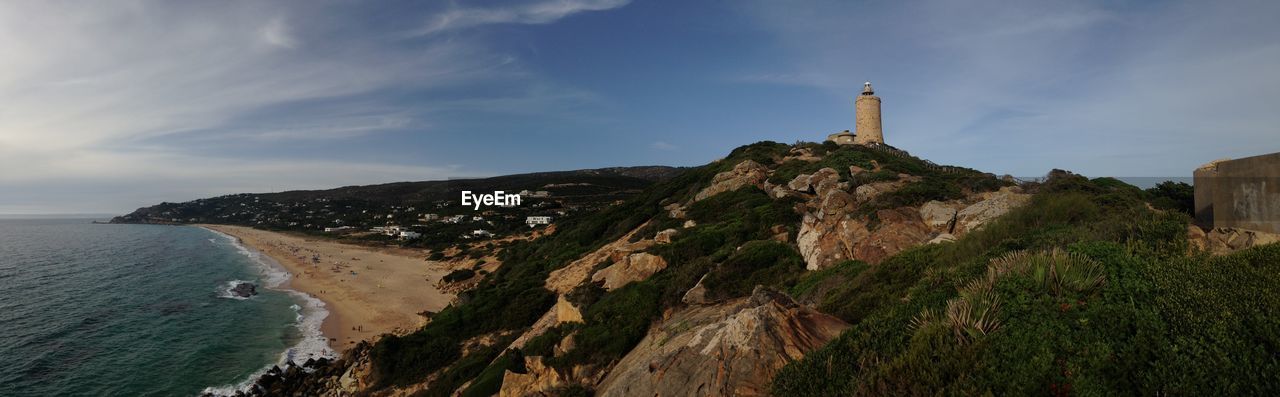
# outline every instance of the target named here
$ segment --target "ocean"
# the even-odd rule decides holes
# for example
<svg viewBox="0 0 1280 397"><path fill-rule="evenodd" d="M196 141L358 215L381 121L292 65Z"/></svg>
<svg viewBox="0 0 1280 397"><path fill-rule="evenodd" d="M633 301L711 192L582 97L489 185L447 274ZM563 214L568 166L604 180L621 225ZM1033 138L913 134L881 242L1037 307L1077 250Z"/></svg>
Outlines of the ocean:
<svg viewBox="0 0 1280 397"><path fill-rule="evenodd" d="M319 323L327 313L321 302L303 294L278 287L289 275L267 258L236 243L231 237L198 227L180 226L91 224L88 219L0 219L0 396L194 396L206 391L231 393L273 365L333 354L319 333ZM227 290L240 280L258 284L258 295L245 299L232 296Z"/></svg>

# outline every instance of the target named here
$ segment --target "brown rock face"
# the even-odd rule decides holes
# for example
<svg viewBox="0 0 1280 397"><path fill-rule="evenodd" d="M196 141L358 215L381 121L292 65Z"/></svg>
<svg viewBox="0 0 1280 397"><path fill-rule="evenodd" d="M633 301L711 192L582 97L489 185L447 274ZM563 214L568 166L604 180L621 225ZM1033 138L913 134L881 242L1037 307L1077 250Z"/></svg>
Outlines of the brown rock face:
<svg viewBox="0 0 1280 397"><path fill-rule="evenodd" d="M1188 225L1188 239L1191 247L1217 255L1227 254L1236 251L1256 246L1280 242L1280 234L1275 234L1235 228L1215 228L1206 233L1196 225Z"/></svg>
<svg viewBox="0 0 1280 397"><path fill-rule="evenodd" d="M631 282L643 280L667 267L667 262L662 257L646 253L636 253L626 256L621 260L595 273L591 279L594 283L603 281L603 289L610 290L622 287Z"/></svg>
<svg viewBox="0 0 1280 397"><path fill-rule="evenodd" d="M761 187L767 178L769 172L768 168L758 163L751 160L746 160L736 165L732 170L717 174L713 179L711 185L699 192L695 197L694 201L699 201L724 192L733 191L746 186L752 186Z"/></svg>
<svg viewBox="0 0 1280 397"><path fill-rule="evenodd" d="M1001 216L1013 209L1025 205L1030 201L1031 195L1021 193L1021 189L1016 187L1005 187L996 192L983 193L984 199L957 212L954 234L959 235L975 230L984 224Z"/></svg>
<svg viewBox="0 0 1280 397"><path fill-rule="evenodd" d="M783 294L758 287L751 296L712 306L689 308L675 314L662 325L651 330L638 346L623 358L598 386L597 396L767 396L769 385L774 375L782 366L821 346L847 328L848 324L836 318L799 305Z"/></svg>

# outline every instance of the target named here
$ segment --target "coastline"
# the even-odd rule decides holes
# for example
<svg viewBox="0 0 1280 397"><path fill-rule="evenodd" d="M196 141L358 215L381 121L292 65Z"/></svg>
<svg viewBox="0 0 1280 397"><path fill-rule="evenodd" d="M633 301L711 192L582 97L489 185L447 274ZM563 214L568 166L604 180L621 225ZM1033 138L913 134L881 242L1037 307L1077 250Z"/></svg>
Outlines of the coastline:
<svg viewBox="0 0 1280 397"><path fill-rule="evenodd" d="M275 288L295 291L302 295L303 300L316 299L324 304L319 310L328 311L318 329L334 352L341 353L362 340L371 340L378 335L413 330L425 324L426 318L417 313L425 311L436 312L447 306L455 296L440 291L434 286L448 271L444 264L427 261L410 250L364 247L283 233L253 229L248 227L223 225L197 225L203 228L232 237L238 242L275 262L287 273ZM263 280L276 285L273 280Z"/></svg>

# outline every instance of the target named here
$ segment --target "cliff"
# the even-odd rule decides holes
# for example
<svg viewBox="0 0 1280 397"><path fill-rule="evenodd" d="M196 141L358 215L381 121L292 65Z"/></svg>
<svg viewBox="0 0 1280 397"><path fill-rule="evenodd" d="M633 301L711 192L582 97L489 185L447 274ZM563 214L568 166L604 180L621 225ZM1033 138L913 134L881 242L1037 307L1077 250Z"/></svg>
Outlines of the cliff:
<svg viewBox="0 0 1280 397"><path fill-rule="evenodd" d="M1055 169L1043 183L1020 183L965 168L936 165L894 148L762 142L736 149L724 159L658 182L620 203L557 225L555 233L497 248L501 265L415 333L385 336L355 356L284 376L266 395L682 395L1131 394L1266 393L1280 386L1274 360L1280 340L1266 330L1280 325L1265 314L1279 308L1280 247L1261 237L1204 237L1188 232L1190 217L1160 189L1143 191L1110 178L1090 179ZM1211 257L1204 248L1219 240L1235 252Z"/></svg>

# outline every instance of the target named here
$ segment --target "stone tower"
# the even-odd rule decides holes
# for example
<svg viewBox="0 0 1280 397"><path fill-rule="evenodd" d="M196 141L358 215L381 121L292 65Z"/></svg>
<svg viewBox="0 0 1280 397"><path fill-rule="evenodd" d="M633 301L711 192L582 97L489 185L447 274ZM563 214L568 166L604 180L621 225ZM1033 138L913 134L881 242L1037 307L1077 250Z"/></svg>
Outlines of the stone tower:
<svg viewBox="0 0 1280 397"><path fill-rule="evenodd" d="M862 94L855 99L856 117L856 132L855 143L864 145L871 144L883 144L884 142L881 120L881 101L879 97L875 96L870 82L866 82Z"/></svg>

